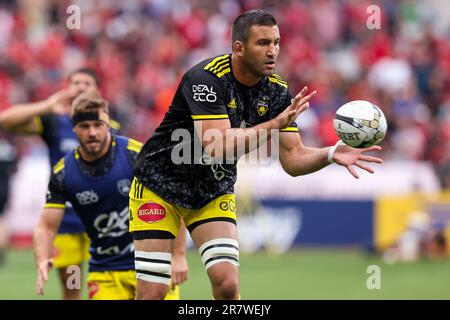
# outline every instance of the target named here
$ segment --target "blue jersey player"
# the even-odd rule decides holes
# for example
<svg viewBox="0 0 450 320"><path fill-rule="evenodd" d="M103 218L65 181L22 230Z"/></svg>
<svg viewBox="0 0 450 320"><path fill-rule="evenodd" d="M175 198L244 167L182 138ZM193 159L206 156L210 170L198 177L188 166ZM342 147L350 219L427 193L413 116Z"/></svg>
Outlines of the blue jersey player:
<svg viewBox="0 0 450 320"><path fill-rule="evenodd" d="M67 88L57 92L45 100L33 103L27 103L14 106L0 113L0 126L14 133L32 135L40 135L48 147L50 162L52 167L67 153L73 150L78 144L77 139L73 131L70 115L70 102L78 95L84 92L98 91L99 81L94 70L87 68L82 68L72 72L68 77ZM63 299L73 300L80 298L80 289L70 289L65 285L71 274L66 269L73 264L81 267L83 262L89 259L88 249L89 243L82 224L69 203L67 203L63 220L54 243L54 266L58 269L63 292ZM113 122L111 127L117 127L117 123Z"/></svg>
<svg viewBox="0 0 450 320"><path fill-rule="evenodd" d="M128 230L128 198L132 177L132 167L142 146L140 142L121 136L112 135L109 130L109 116L107 104L97 93L81 94L74 102L72 120L79 147L68 153L53 168L48 190L46 203L35 231L34 244L36 261L38 268L37 292L43 295L43 286L52 263L51 252L51 244L63 218L66 205L69 201L80 218L91 241L88 279L89 295L90 299L133 299L135 295L136 281L134 267L134 250L132 237ZM173 268L177 270L177 278L171 282L176 285L186 279L187 265L184 256L185 239L182 235L176 243L173 253L179 258ZM173 285L165 299L178 299L178 287Z"/></svg>

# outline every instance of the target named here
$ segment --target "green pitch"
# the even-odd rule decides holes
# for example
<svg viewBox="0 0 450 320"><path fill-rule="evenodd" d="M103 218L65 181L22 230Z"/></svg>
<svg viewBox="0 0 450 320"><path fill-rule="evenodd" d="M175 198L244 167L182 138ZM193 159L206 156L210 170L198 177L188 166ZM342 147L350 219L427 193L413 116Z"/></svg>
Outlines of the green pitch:
<svg viewBox="0 0 450 320"><path fill-rule="evenodd" d="M281 255L271 255L264 253L241 255L241 299L450 299L450 259L433 262L424 260L413 263L402 263L391 266L385 264L376 256L368 256L358 250L316 249L301 249ZM0 299L40 299L34 294L35 272L32 251L9 251L6 263L0 270ZM196 252L192 251L187 255L190 269L188 282L180 288L183 299L210 299L211 295L206 274ZM369 265L378 265L381 270L381 289L368 290L366 284L369 276L366 272ZM45 299L59 299L59 289L54 271L53 271L46 287ZM83 294L86 298L86 289Z"/></svg>

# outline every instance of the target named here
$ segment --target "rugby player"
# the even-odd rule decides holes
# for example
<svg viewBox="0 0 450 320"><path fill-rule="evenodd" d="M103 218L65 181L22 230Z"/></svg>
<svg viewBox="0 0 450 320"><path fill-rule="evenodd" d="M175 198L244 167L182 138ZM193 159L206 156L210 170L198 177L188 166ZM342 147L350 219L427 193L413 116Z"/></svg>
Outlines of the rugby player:
<svg viewBox="0 0 450 320"><path fill-rule="evenodd" d="M239 249L236 224L234 186L236 179L237 150L252 151L258 146L250 143L252 134L265 139L271 138L275 131L279 135L279 159L284 170L293 177L314 172L334 163L345 167L353 176L358 177L354 165L369 172L375 172L363 162L382 162L380 158L364 155L366 151L380 150L379 146L362 149L355 149L342 144L324 148L310 148L303 145L295 121L298 116L309 107L309 101L316 93L305 88L292 99L287 83L274 73L280 46L280 32L274 17L263 10L251 10L238 16L232 26L232 52L202 61L187 71L182 78L169 109L160 125L144 146L134 167L134 178L130 193L130 230L134 237L136 262L146 259L159 259L160 263L149 263L143 262L136 266L137 286L137 299L163 299L169 289L171 249L182 219L198 249L211 283L212 294L215 299L239 299ZM147 207L158 208L162 215L148 224L141 212ZM198 161L195 149L197 135L205 151L212 151L201 155L202 161ZM191 140L180 139L188 131ZM190 158L190 162L175 157L180 152L182 158ZM193 150L188 157L183 153ZM234 164L227 161L236 157ZM217 132L222 133L218 139Z"/></svg>

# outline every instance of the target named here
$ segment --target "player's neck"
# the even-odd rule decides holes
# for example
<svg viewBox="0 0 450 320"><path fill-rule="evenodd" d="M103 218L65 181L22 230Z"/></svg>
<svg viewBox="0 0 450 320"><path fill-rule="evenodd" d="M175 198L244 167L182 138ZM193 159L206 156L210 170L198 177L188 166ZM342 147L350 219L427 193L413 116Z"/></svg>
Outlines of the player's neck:
<svg viewBox="0 0 450 320"><path fill-rule="evenodd" d="M94 162L100 159L105 156L108 152L111 146L112 139L111 134L108 134L106 143L105 144L102 149L96 154L90 154L88 153L81 147L78 148L81 158L86 162Z"/></svg>
<svg viewBox="0 0 450 320"><path fill-rule="evenodd" d="M251 87L255 86L261 79L261 78L262 77L255 75L247 70L245 66L239 58L232 54L231 60L232 73L235 79L244 86Z"/></svg>

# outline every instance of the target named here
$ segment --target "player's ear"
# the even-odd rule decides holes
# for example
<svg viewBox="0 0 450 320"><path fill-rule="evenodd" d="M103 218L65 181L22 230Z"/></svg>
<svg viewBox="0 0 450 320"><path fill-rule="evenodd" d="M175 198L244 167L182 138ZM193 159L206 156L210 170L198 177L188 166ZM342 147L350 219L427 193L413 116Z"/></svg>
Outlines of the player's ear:
<svg viewBox="0 0 450 320"><path fill-rule="evenodd" d="M243 55L244 47L243 42L239 40L235 40L232 46L233 53L239 56L241 56Z"/></svg>

